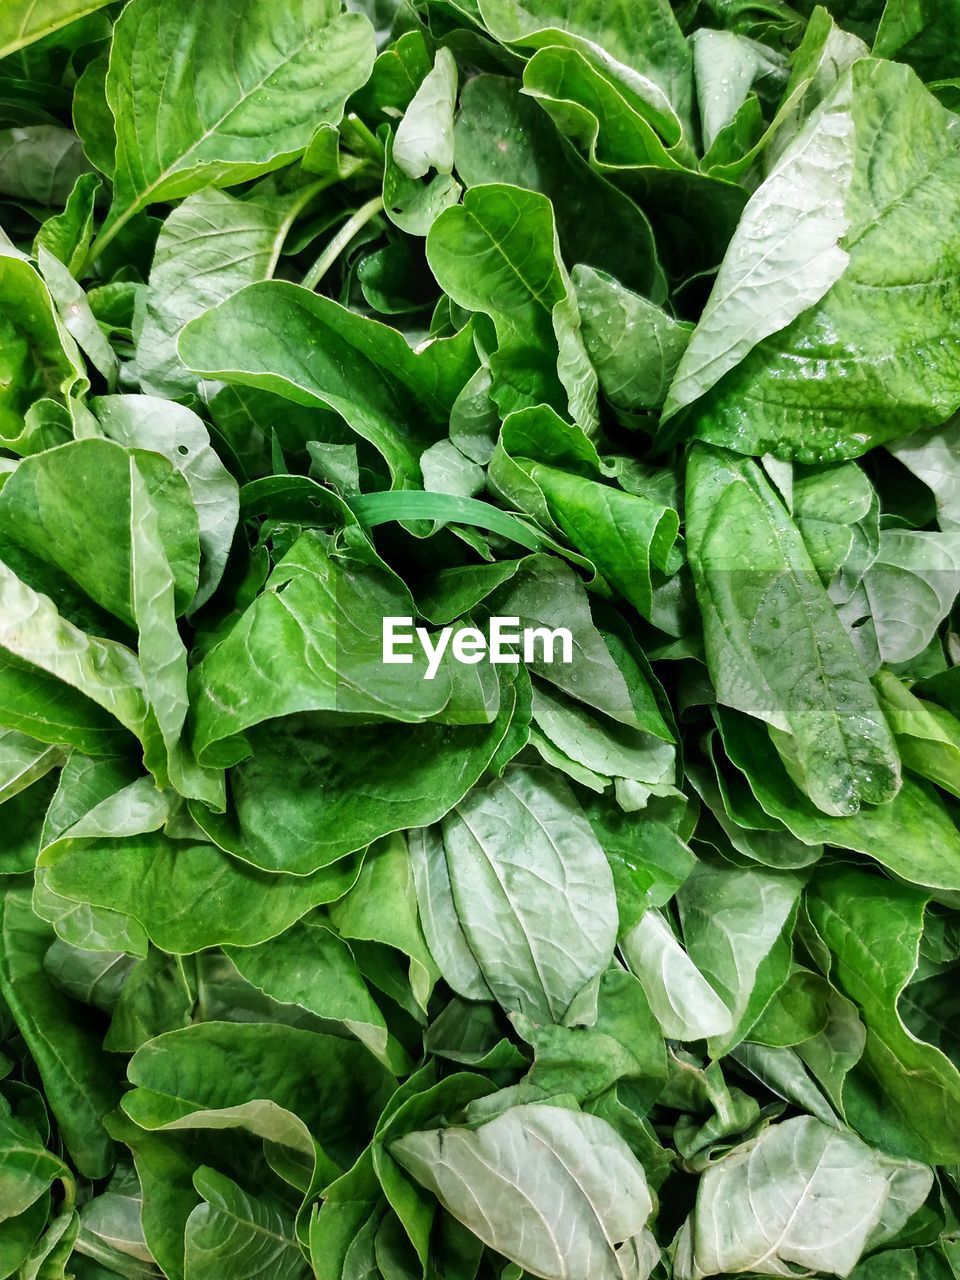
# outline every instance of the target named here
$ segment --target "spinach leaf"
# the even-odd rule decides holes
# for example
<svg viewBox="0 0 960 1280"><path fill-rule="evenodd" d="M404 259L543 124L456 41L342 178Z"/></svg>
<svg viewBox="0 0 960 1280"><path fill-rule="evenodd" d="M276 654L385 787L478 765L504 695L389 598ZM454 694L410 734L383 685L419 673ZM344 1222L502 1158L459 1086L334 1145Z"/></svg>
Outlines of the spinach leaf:
<svg viewBox="0 0 960 1280"><path fill-rule="evenodd" d="M749 0L3 0L0 25L0 1280L707 1280L708 1276L850 1276L854 1280L948 1280L958 1269L960 881L960 415L956 17L945 2Z"/></svg>

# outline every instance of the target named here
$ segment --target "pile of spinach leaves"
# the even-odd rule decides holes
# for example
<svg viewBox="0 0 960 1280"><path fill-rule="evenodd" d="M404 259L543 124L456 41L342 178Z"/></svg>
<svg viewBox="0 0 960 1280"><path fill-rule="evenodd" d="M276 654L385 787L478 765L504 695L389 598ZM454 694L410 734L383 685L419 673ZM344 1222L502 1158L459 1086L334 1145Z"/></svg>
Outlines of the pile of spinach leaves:
<svg viewBox="0 0 960 1280"><path fill-rule="evenodd" d="M773 0L347 0L1 0L0 17L0 1276L29 1280L655 1280L852 1273L859 1280L956 1280L960 1271L960 640L951 628L960 567L960 21L954 0L835 0L830 10ZM404 617L433 633L504 618L573 635L574 661L422 665L382 662L383 618Z"/></svg>

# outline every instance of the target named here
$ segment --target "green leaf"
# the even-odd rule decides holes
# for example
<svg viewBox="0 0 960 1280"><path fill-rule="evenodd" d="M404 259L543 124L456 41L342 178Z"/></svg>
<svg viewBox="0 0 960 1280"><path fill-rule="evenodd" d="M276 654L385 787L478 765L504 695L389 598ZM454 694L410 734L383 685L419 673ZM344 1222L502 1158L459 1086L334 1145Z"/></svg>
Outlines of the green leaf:
<svg viewBox="0 0 960 1280"><path fill-rule="evenodd" d="M58 938L51 943L44 959L44 968L56 987L73 998L108 1012L112 1010L136 962L121 951L88 951L74 946Z"/></svg>
<svg viewBox="0 0 960 1280"><path fill-rule="evenodd" d="M104 720L90 713L88 698L143 741L149 741L155 731L145 695L142 672L133 652L117 642L88 636L59 615L50 599L32 590L0 560L0 650L5 661L0 668L0 692L10 711L3 714L9 725L87 750L109 753L117 738L110 738ZM57 702L57 680L71 686L66 706L60 709ZM51 702L56 709L51 715L45 709ZM44 691L38 706L32 700Z"/></svg>
<svg viewBox="0 0 960 1280"><path fill-rule="evenodd" d="M689 116L692 85L692 57L670 6L661 0L650 0L639 10L621 3L612 5L595 0L574 4L561 0L480 0L480 11L489 30L497 39L526 47L567 46L580 50L602 63L618 62L638 75L632 78L652 81L681 118Z"/></svg>
<svg viewBox="0 0 960 1280"><path fill-rule="evenodd" d="M36 869L32 907L38 916L53 925L58 937L72 947L90 951L122 952L134 956L147 955L147 938L138 924L124 915L62 897L50 888L44 869ZM126 787L138 771L126 761L89 759L74 751L61 772L57 789L46 812L40 842L41 851L82 821L89 831L91 822L100 823L98 818L88 816ZM103 812L113 823L116 812L115 804L107 803ZM149 814L152 807L144 806Z"/></svg>
<svg viewBox="0 0 960 1280"><path fill-rule="evenodd" d="M47 925L36 917L31 909L29 888L6 888L0 921L3 944L0 965L0 990L37 1067L66 1146L79 1171L89 1178L105 1177L114 1160L113 1146L103 1126L103 1116L116 1105L117 1091L112 1072L99 1053L99 1037L66 998L52 986L44 970L43 957L54 935Z"/></svg>
<svg viewBox="0 0 960 1280"><path fill-rule="evenodd" d="M894 1194L895 1168L853 1134L829 1127L809 1115L771 1126L756 1141L737 1148L707 1170L699 1184L695 1210L682 1229L677 1246L676 1275L684 1280L694 1280L718 1273L786 1274L792 1264L801 1268L845 1276L853 1269L884 1213L888 1201ZM932 1181L928 1171L921 1171L904 1217L923 1202Z"/></svg>
<svg viewBox="0 0 960 1280"><path fill-rule="evenodd" d="M380 837L401 829L437 822L481 777L507 732L514 708L515 692L509 684L501 689L500 712L491 724L456 726L439 724L401 725L386 723L348 728L334 727L310 716L291 717L262 726L249 735L254 755L234 768L230 777L235 814L223 817L195 810L194 817L217 844L252 866L301 876L329 866L329 877L340 874L336 862Z"/></svg>
<svg viewBox="0 0 960 1280"><path fill-rule="evenodd" d="M74 389L83 390L86 384L79 355L73 342L61 327L48 290L41 277L25 258L4 248L0 240L0 302L4 306L0 326L3 350L0 360L0 443L14 452L31 452L25 414L39 399L50 396L63 401Z"/></svg>
<svg viewBox="0 0 960 1280"><path fill-rule="evenodd" d="M730 775L720 767L719 753L712 735L708 735L704 745L714 767L715 777L694 761L687 762L688 776L734 850L748 859L773 868L794 869L810 865L823 855L822 845L804 843L791 834L777 818L773 818L763 810L745 779Z"/></svg>
<svg viewBox="0 0 960 1280"><path fill-rule="evenodd" d="M231 0L191 1L174 13L160 0L135 0L116 23L107 82L107 97L118 126L113 207L95 252L111 240L133 215L151 203L181 198L205 187L236 185L287 163L305 150L318 124L339 122L347 97L367 79L375 53L370 23L359 14L342 14L332 0L298 0L267 16L253 0L243 0L241 9ZM174 67L174 73L158 76L157 69Z"/></svg>
<svg viewBox="0 0 960 1280"><path fill-rule="evenodd" d="M13 730L0 730L0 803L4 802L30 786L50 771L64 762L65 756L59 749L45 744Z"/></svg>
<svg viewBox="0 0 960 1280"><path fill-rule="evenodd" d="M616 912L612 877L601 849L569 788L559 779L543 771L515 768L483 788L474 789L443 823L443 839L450 885L463 934L489 989L506 1009L518 1009L539 1021L561 1022L577 994L608 965L616 938Z"/></svg>
<svg viewBox="0 0 960 1280"><path fill-rule="evenodd" d="M621 936L630 930L649 907L662 907L673 895L696 864L696 859L680 834L685 804L672 799L661 802L648 801L643 821L639 821L616 806L600 799L593 799L584 805L586 815L603 848L614 877Z"/></svg>
<svg viewBox="0 0 960 1280"><path fill-rule="evenodd" d="M398 127L393 141L392 158L409 178L416 179L424 177L432 167L439 173L449 174L453 167L453 119L457 88L457 66L450 49L440 48L437 53L433 68L427 73L410 102Z"/></svg>
<svg viewBox="0 0 960 1280"><path fill-rule="evenodd" d="M124 1143L131 1151L142 1195L140 1216L142 1232L152 1256L171 1280L184 1280L184 1232L187 1220L197 1203L197 1194L193 1185L193 1172L205 1157L207 1147L201 1134L199 1142L192 1133L155 1133L139 1128L119 1109L106 1118L108 1130L115 1139Z"/></svg>
<svg viewBox="0 0 960 1280"><path fill-rule="evenodd" d="M807 121L835 89L838 83L854 63L869 56L869 49L862 37L864 24L847 22L848 30L841 29L826 8L818 5L811 15L799 47L791 60L790 73L782 100L767 131L750 153L754 160L764 147L773 142L767 168L771 168L805 126Z"/></svg>
<svg viewBox="0 0 960 1280"><path fill-rule="evenodd" d="M705 167L711 167L723 145L724 139L742 120L750 118L745 110L750 102L750 90L755 81L780 70L775 57L766 45L730 31L716 31L702 27L693 35L693 56Z"/></svg>
<svg viewBox="0 0 960 1280"><path fill-rule="evenodd" d="M343 938L378 943L395 949L409 960L409 981L412 995L425 1013L438 974L419 924L412 868L405 841L401 836L393 836L374 845L367 852L357 882L344 897L330 906L330 918Z"/></svg>
<svg viewBox="0 0 960 1280"><path fill-rule="evenodd" d="M214 771L201 769L181 742L189 706L187 682L187 652L177 627L175 599L176 581L161 538L158 512L134 457L130 458L130 518L131 522L130 567L134 615L139 635L139 658L144 675L145 690L165 748L165 763L153 759L152 751L144 760L163 784L169 782L181 794L199 799L219 810L225 807L224 782Z"/></svg>
<svg viewBox="0 0 960 1280"><path fill-rule="evenodd" d="M666 417L695 402L694 427L699 437L743 451L817 462L857 456L871 447L947 417L960 403L960 364L950 330L958 302L948 278L958 251L954 219L946 212L960 192L960 159L946 113L908 68L866 58L855 65L793 141L747 208L702 318L679 367L664 413ZM905 226L925 227L922 237L905 236Z"/></svg>
<svg viewBox="0 0 960 1280"><path fill-rule="evenodd" d="M846 198L853 179L855 139L848 81L809 120L747 205L701 318L681 361L665 402L665 419L706 394L763 339L784 329L802 313L819 301L843 273L850 258L839 242L848 225ZM803 287L796 287L790 275L803 269Z"/></svg>
<svg viewBox="0 0 960 1280"><path fill-rule="evenodd" d="M26 1264L42 1235L51 1211L50 1195L44 1195L18 1217L9 1219L0 1224L0 1265L8 1275L17 1275L17 1269Z"/></svg>
<svg viewBox="0 0 960 1280"><path fill-rule="evenodd" d="M3 1115L0 1119L0 1220L4 1221L22 1214L46 1192L57 1179L72 1180L67 1166L43 1146L29 1126L10 1115Z"/></svg>
<svg viewBox="0 0 960 1280"><path fill-rule="evenodd" d="M960 531L924 532L905 529L883 529L880 534L877 554L864 573L859 589L843 607L840 613L864 656L864 664L872 671L880 662L895 663L906 662L923 651L950 610L960 587Z"/></svg>
<svg viewBox="0 0 960 1280"><path fill-rule="evenodd" d="M667 290L649 221L633 201L591 171L536 104L523 94L513 80L480 74L464 85L455 133L456 171L467 187L499 182L540 192L552 201L563 259L608 271L639 291L660 300ZM579 273L585 268L574 267L572 273L580 303ZM581 305L585 341L589 342L588 320Z"/></svg>
<svg viewBox="0 0 960 1280"><path fill-rule="evenodd" d="M431 70L430 50L424 33L418 28L404 31L380 50L369 79L353 100L365 117L379 120L381 115L399 115L409 106L424 78Z"/></svg>
<svg viewBox="0 0 960 1280"><path fill-rule="evenodd" d="M643 296L630 290L613 277L588 265L577 265L572 273L581 320L584 343L604 394L615 408L630 411L659 409L662 404L689 339L690 324L673 320L667 313Z"/></svg>
<svg viewBox="0 0 960 1280"><path fill-rule="evenodd" d="M720 702L751 714L792 737L804 788L819 808L835 816L855 813L863 803L880 804L893 798L900 784L899 761L891 735L863 669L808 556L802 538L756 464L701 445L689 457L687 480L688 552L704 620L706 659Z"/></svg>
<svg viewBox="0 0 960 1280"><path fill-rule="evenodd" d="M339 1021L389 1067L399 1071L403 1066L403 1052L391 1039L382 1014L370 994L347 943L332 929L315 921L303 920L277 937L254 946L228 947L226 951L244 978L273 999L285 1004L295 1004L321 1018Z"/></svg>
<svg viewBox="0 0 960 1280"><path fill-rule="evenodd" d="M350 497L346 503L363 525L369 527L397 520L430 519L487 529L533 550L540 548L541 540L538 535L511 515L480 501L456 493L413 490L392 490ZM431 451L421 456L421 467Z"/></svg>
<svg viewBox="0 0 960 1280"><path fill-rule="evenodd" d="M273 876L234 859L214 845L196 840L175 841L157 831L137 835L103 836L70 836L45 850L41 859L51 889L65 899L130 916L159 947L176 954L190 954L215 945L236 943L252 945L278 935L317 905L340 897L354 882L358 868L352 859L301 877ZM199 905L185 916L181 904L188 900Z"/></svg>
<svg viewBox="0 0 960 1280"><path fill-rule="evenodd" d="M409 832L408 845L421 925L432 957L446 982L456 992L468 1000L489 1001L493 997L457 913L442 834L438 827L422 827Z"/></svg>
<svg viewBox="0 0 960 1280"><path fill-rule="evenodd" d="M46 207L61 207L65 205L78 178L88 167L79 139L72 131L53 125L37 125L0 131L0 194Z"/></svg>
<svg viewBox="0 0 960 1280"><path fill-rule="evenodd" d="M955 1101L960 1095L960 1071L939 1049L912 1036L904 1026L898 1008L899 996L917 969L925 896L914 888L878 880L854 869L840 867L819 876L807 901L811 922L831 954L835 982L858 1005L867 1033L860 1065L846 1079L842 1096L847 1115L859 1132L891 1153L931 1163L951 1163L960 1147Z"/></svg>
<svg viewBox="0 0 960 1280"><path fill-rule="evenodd" d="M586 705L609 716L618 723L666 737L660 713L652 705L651 691L643 677L628 680L632 665L628 659L618 664L606 639L594 625L588 597L573 571L556 557L538 556L526 559L522 570L489 599L487 607L502 617L518 616L520 627L565 627L571 632L573 656L572 663L546 662L541 655L527 665L529 671Z"/></svg>
<svg viewBox="0 0 960 1280"><path fill-rule="evenodd" d="M489 359L494 382L492 395L503 413L541 402L568 412L587 432L596 430L596 379L583 347L572 287L560 258L552 205L542 194L502 184L492 184L468 190L461 205L447 209L434 222L427 240L427 261L440 284L460 306L489 315L496 326L498 349Z"/></svg>
<svg viewBox="0 0 960 1280"><path fill-rule="evenodd" d="M874 52L878 56L908 63L928 82L943 80L954 73L952 61L944 56L943 37L954 29L955 13L950 5L935 3L905 3L901 0L889 0L883 8L876 34Z"/></svg>
<svg viewBox="0 0 960 1280"><path fill-rule="evenodd" d="M456 1112L493 1093L489 1081L470 1073L455 1073L433 1084L435 1069L427 1067L416 1074L396 1091L378 1123L372 1146L373 1168L387 1198L425 1271L429 1265L430 1237L435 1220L439 1217L432 1197L405 1176L391 1152L392 1139L428 1124L434 1124L450 1113Z"/></svg>
<svg viewBox="0 0 960 1280"><path fill-rule="evenodd" d="M391 135L386 142L382 202L384 211L391 222L409 236L425 237L439 214L444 210L457 204L462 190L460 183L449 173L437 173L425 181L412 180L393 160L393 143Z"/></svg>
<svg viewBox="0 0 960 1280"><path fill-rule="evenodd" d="M653 81L644 80L607 58L595 58L589 50L552 44L536 51L523 72L524 89L550 117L559 131L585 153L592 169L625 191L647 211L658 234L658 248L669 273L685 277L692 271L714 269L737 225L748 194L740 186L696 172L693 151L681 120Z"/></svg>
<svg viewBox="0 0 960 1280"><path fill-rule="evenodd" d="M293 194L255 193L243 201L213 188L199 191L187 198L163 223L153 260L147 293L138 303L137 364L143 390L152 395L177 398L196 389L196 381L184 367L177 353L177 337L187 323L245 286L273 276L287 232L315 186Z"/></svg>
<svg viewBox="0 0 960 1280"><path fill-rule="evenodd" d="M960 531L960 422L953 421L933 431L920 432L889 446L891 454L932 490L936 503L937 518L941 531Z"/></svg>
<svg viewBox="0 0 960 1280"><path fill-rule="evenodd" d="M594 562L598 569L630 602L644 617L651 617L653 581L658 570L662 573L672 566L671 552L679 529L679 519L676 512L642 497L552 468L534 464L528 471L544 494L551 515L570 541Z"/></svg>
<svg viewBox="0 0 960 1280"><path fill-rule="evenodd" d="M532 714L534 723L547 740L569 759L603 779L627 779L656 788L671 788L676 774L675 749L659 737L608 721L545 686L536 683L533 688Z"/></svg>
<svg viewBox="0 0 960 1280"><path fill-rule="evenodd" d="M67 268L58 258L41 245L37 251L38 265L58 311L64 330L71 335L89 363L106 381L108 388L113 389L119 376L119 360L108 339L93 314L87 295Z"/></svg>
<svg viewBox="0 0 960 1280"><path fill-rule="evenodd" d="M803 1043L818 1036L825 1030L829 1020L828 1005L832 990L824 979L808 970L796 967L766 1006L762 1014L750 1028L749 1035L751 1043L777 1047L789 1047Z"/></svg>
<svg viewBox="0 0 960 1280"><path fill-rule="evenodd" d="M628 966L641 982L648 1001L665 1037L678 1040L694 1040L728 1036L735 1026L732 1014L684 950L659 912L650 908L622 939L621 947Z"/></svg>
<svg viewBox="0 0 960 1280"><path fill-rule="evenodd" d="M820 577L835 603L844 603L853 595L876 556L880 545L879 506L873 486L857 465L851 463L811 470L795 477L792 489L792 513Z"/></svg>
<svg viewBox="0 0 960 1280"><path fill-rule="evenodd" d="M292 1216L273 1204L248 1194L235 1182L211 1168L201 1166L194 1175L194 1185L205 1201L190 1214L185 1231L185 1280L215 1280L226 1273L267 1280L301 1280L310 1272L297 1243Z"/></svg>
<svg viewBox="0 0 960 1280"><path fill-rule="evenodd" d="M450 1128L413 1133L392 1142L390 1150L396 1159L439 1198L446 1209L496 1251L546 1280L567 1280L589 1274L592 1280L621 1280L625 1274L645 1278L657 1257L644 1227L652 1207L643 1170L624 1141L602 1120L551 1106L523 1105L512 1108L475 1130Z"/></svg>
<svg viewBox="0 0 960 1280"><path fill-rule="evenodd" d="M526 1079L544 1091L545 1096L573 1093L581 1103L600 1096L620 1080L630 1080L631 1101L637 1109L656 1100L667 1076L666 1054L659 1030L640 983L631 975L612 967L601 977L597 999L597 1019L591 1027L540 1026L518 1012L510 1016L515 1027L534 1049L535 1061Z"/></svg>
<svg viewBox="0 0 960 1280"><path fill-rule="evenodd" d="M960 835L943 804L931 786L906 775L897 797L889 803L863 809L849 817L835 817L822 813L795 787L782 764L773 758L769 739L760 726L723 717L720 722L727 756L745 775L763 811L806 844L826 844L867 854L886 868L910 882L940 890L960 889Z"/></svg>
<svg viewBox="0 0 960 1280"><path fill-rule="evenodd" d="M89 62L78 79L74 94L73 119L75 129L82 142L84 152L90 162L104 175L113 176L117 141L115 120L106 96L106 81L109 64L109 50L104 50ZM87 245L87 254L92 246Z"/></svg>
<svg viewBox="0 0 960 1280"><path fill-rule="evenodd" d="M104 7L108 0L10 0L0 18L0 58L5 58L20 49Z"/></svg>
<svg viewBox="0 0 960 1280"><path fill-rule="evenodd" d="M463 715L449 661L432 680L425 680L425 659L386 671L381 660L383 618L412 615L413 603L402 582L383 567L329 554L321 537L309 532L301 537L278 565L262 593L223 642L203 661L193 678L194 746L200 760L230 764L250 754L242 735L264 721L303 712L335 712L345 717L363 715L412 722L441 718L456 721ZM258 654L256 677L247 669L251 654ZM495 704L488 715L486 706L473 719L490 719L496 712ZM270 660L283 653L282 665Z"/></svg>
<svg viewBox="0 0 960 1280"><path fill-rule="evenodd" d="M824 1091L839 1114L843 1114L843 1085L847 1075L862 1057L866 1033L855 1005L832 987L825 1006L827 1022L824 1031L797 1046L797 1053Z"/></svg>
<svg viewBox="0 0 960 1280"><path fill-rule="evenodd" d="M875 680L884 713L896 737L905 765L920 776L933 782L960 798L960 722L947 710L917 697L904 686L898 678L888 671L880 671Z"/></svg>
<svg viewBox="0 0 960 1280"><path fill-rule="evenodd" d="M740 869L702 861L679 889L677 900L683 925L684 940L691 960L722 998L732 1015L732 1031L711 1040L711 1056L719 1057L747 1035L772 998L782 989L790 970L792 931L803 881L798 875L751 868Z"/></svg>
<svg viewBox="0 0 960 1280"><path fill-rule="evenodd" d="M155 948L149 948L144 958L135 964L126 979L112 1012L110 1026L104 1041L105 1048L112 1052L132 1052L157 1034L189 1025L196 1001L185 966L179 958L166 955Z"/></svg>
<svg viewBox="0 0 960 1280"><path fill-rule="evenodd" d="M5 802L3 809L6 837L0 862L0 872L5 875L14 875L32 872L39 851L44 812L55 787L55 779L47 776Z"/></svg>
<svg viewBox="0 0 960 1280"><path fill-rule="evenodd" d="M37 1241L24 1263L20 1274L21 1280L61 1280L74 1249L79 1230L79 1218L75 1211L64 1211L51 1221L46 1231Z"/></svg>
<svg viewBox="0 0 960 1280"><path fill-rule="evenodd" d="M169 461L143 449L130 450L108 440L84 439L26 458L0 491L0 533L28 553L68 575L93 600L130 625L134 622L131 574L131 460L135 463L157 511L160 538L173 571L177 612L183 612L196 592L199 554L197 518L186 483Z"/></svg>
<svg viewBox="0 0 960 1280"><path fill-rule="evenodd" d="M83 173L78 178L68 198L63 212L47 219L38 230L34 245L35 255L41 247L57 258L75 277L79 277L89 249L93 234L95 201L101 186L101 181L95 174Z"/></svg>
<svg viewBox="0 0 960 1280"><path fill-rule="evenodd" d="M242 385L265 388L301 405L328 407L341 415L350 427L382 453L397 480L420 485L419 455L432 439L428 427L447 421L455 397L475 367L476 359L468 336L435 342L416 355L397 331L353 313L332 301L285 282L272 281L250 286L186 325L179 342L180 359L196 372Z"/></svg>
<svg viewBox="0 0 960 1280"><path fill-rule="evenodd" d="M146 1280L154 1261L145 1243L140 1219L141 1209L141 1196L138 1188L136 1194L125 1194L119 1191L107 1190L84 1205L80 1215L80 1231L77 1243L78 1251L101 1262L106 1266L120 1269L121 1273Z"/></svg>
<svg viewBox="0 0 960 1280"><path fill-rule="evenodd" d="M316 1143L329 1152L330 1160L349 1161L357 1154L368 1130L386 1099L389 1077L360 1044L342 1038L275 1024L209 1022L166 1033L146 1043L131 1059L127 1073L134 1088L123 1097L123 1110L144 1129L217 1129L238 1127L313 1159Z"/></svg>
<svg viewBox="0 0 960 1280"><path fill-rule="evenodd" d="M164 455L186 481L197 517L201 560L199 585L190 605L191 611L201 607L214 592L224 571L238 521L239 507L237 485L212 446L207 428L198 416L183 406L148 396L123 395L97 398L94 405L100 424L108 437L133 450L146 450Z"/></svg>
<svg viewBox="0 0 960 1280"><path fill-rule="evenodd" d="M483 489L485 478L482 468L464 455L450 440L438 442L423 454L420 461L425 491L433 493L472 497Z"/></svg>

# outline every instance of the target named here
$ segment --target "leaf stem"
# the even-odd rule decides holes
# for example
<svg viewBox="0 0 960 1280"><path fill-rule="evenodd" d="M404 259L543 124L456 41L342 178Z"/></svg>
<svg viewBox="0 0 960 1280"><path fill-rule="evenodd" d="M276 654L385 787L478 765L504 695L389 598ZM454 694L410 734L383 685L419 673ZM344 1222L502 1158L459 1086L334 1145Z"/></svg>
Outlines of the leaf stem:
<svg viewBox="0 0 960 1280"><path fill-rule="evenodd" d="M119 233L139 210L139 206L135 204L130 206L112 222L108 222L95 238L88 253L80 273L80 279L91 271L96 261Z"/></svg>
<svg viewBox="0 0 960 1280"><path fill-rule="evenodd" d="M60 1209L60 1214L70 1214L73 1210L76 1200L76 1185L72 1177L66 1176L62 1176L60 1180L63 1191L63 1197Z"/></svg>
<svg viewBox="0 0 960 1280"><path fill-rule="evenodd" d="M295 221L315 197L339 181L338 176L332 175L317 180L302 190L295 201L288 207L280 233L276 238L267 275L272 279L286 239Z"/></svg>
<svg viewBox="0 0 960 1280"><path fill-rule="evenodd" d="M340 230L331 240L313 266L304 277L302 283L305 288L313 290L326 274L336 260L363 227L383 209L383 195L377 195L359 208L344 224Z"/></svg>

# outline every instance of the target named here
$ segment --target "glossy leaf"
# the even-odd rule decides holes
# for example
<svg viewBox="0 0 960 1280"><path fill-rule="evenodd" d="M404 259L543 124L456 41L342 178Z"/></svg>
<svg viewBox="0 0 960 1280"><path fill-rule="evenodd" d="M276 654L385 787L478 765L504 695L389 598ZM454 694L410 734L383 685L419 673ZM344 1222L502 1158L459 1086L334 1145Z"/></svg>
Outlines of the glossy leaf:
<svg viewBox="0 0 960 1280"><path fill-rule="evenodd" d="M568 412L588 431L596 428L596 380L579 335L572 286L558 254L553 213L548 199L536 193L496 183L468 190L461 205L445 210L432 226L427 243L427 257L436 278L459 305L491 315L497 331L498 349L489 362L494 379L493 396L503 413L543 401Z"/></svg>
<svg viewBox="0 0 960 1280"><path fill-rule="evenodd" d="M339 121L346 98L365 81L374 55L370 24L359 15L343 15L328 0L303 0L286 6L269 20L254 4L239 12L235 7L194 3L174 14L159 0L137 0L118 21L107 80L107 97L118 126L114 202L108 227L114 235L137 211L157 201L186 196L206 185L225 186L243 182L286 163L306 148L318 123ZM169 74L171 62L193 49L178 74ZM225 38L230 30L240 35L238 41ZM199 69L199 77L187 70L187 64Z"/></svg>
<svg viewBox="0 0 960 1280"><path fill-rule="evenodd" d="M960 164L942 109L908 68L864 59L854 66L783 154L776 169L755 194L725 262L708 307L680 365L665 411L669 415L696 401L697 434L719 445L815 462L858 456L868 448L950 415L960 399L957 354L949 339L941 339L957 301L938 275L957 254L950 218L942 218L944 202L952 199ZM929 234L906 243L902 230L907 221L929 227ZM790 281L800 271L806 284L798 291ZM803 232L793 231L796 219L803 219ZM767 399L773 384L778 388L776 400Z"/></svg>
<svg viewBox="0 0 960 1280"><path fill-rule="evenodd" d="M418 457L429 440L424 425L444 420L464 382L474 370L474 358L468 345L458 339L435 343L416 356L397 332L295 286L279 281L250 286L186 326L177 348L184 363L194 371L242 385L266 388L299 404L328 407L341 414L354 431L381 452L397 479L419 479Z"/></svg>

